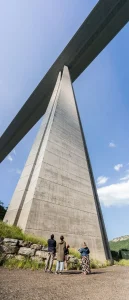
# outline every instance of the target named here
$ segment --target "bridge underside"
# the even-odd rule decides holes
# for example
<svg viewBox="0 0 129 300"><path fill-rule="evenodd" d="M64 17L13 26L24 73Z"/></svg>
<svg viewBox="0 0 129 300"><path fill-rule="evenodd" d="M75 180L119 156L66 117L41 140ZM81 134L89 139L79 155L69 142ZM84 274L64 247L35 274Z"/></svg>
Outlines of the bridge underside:
<svg viewBox="0 0 129 300"><path fill-rule="evenodd" d="M100 0L87 18L76 33L63 51L52 66L29 98L4 133L0 139L0 163L8 154L19 142L43 115L45 113L59 72L62 71L64 65L68 66L72 82L74 82L77 78L94 59L104 48L113 38L129 20L129 0Z"/></svg>

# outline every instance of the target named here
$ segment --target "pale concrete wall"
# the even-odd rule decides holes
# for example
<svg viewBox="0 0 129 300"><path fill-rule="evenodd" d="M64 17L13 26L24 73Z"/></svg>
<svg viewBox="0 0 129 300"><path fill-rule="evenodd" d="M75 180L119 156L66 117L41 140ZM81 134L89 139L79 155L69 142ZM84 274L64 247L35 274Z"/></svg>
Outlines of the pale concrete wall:
<svg viewBox="0 0 129 300"><path fill-rule="evenodd" d="M99 223L95 197L93 193L93 184L91 176L89 172L89 163L86 154L84 142L77 111L72 87L68 68L64 66L62 80L59 79L56 90L53 94L42 124L23 171L7 213L5 218L9 218L11 225L16 217L17 210L17 225L21 227L25 232L48 238L53 232L57 241L62 233L65 237L66 241L72 246L77 248L81 246L84 241L87 242L93 257L99 260L106 260L102 236L100 228L101 219Z"/></svg>
<svg viewBox="0 0 129 300"><path fill-rule="evenodd" d="M37 158L35 161L33 172L31 175L30 182L28 186L23 205L22 206L17 225L21 227L24 230L26 230L26 227L27 221L29 217L31 207L33 203L34 194L39 176L40 170L42 166L43 158L44 160L44 155L46 148L53 120L56 107L56 103L58 98L58 95L60 87L60 80L61 74L59 74L56 85L54 91L50 100L50 103L45 116L47 118L47 122L45 130L43 133L42 138L40 145L40 147L38 150L37 154Z"/></svg>
<svg viewBox="0 0 129 300"><path fill-rule="evenodd" d="M65 66L62 78L59 96L47 144L37 182L31 207L30 212L26 226L25 231L31 233L48 238L53 231L57 240L61 234L64 234L65 238L70 245L76 247L80 247L85 240L90 248L92 256L100 260L105 260L105 254L97 214L88 167L84 147L83 140L75 103L70 79L68 70Z"/></svg>
<svg viewBox="0 0 129 300"><path fill-rule="evenodd" d="M26 162L23 170L13 195L9 206L5 216L4 218L4 222L8 222L7 223L12 225L13 224L18 225L23 229L25 229L28 216L31 205L31 200L32 202L37 177L38 179L38 173L36 169L37 160L39 157L38 151L39 153L41 145L42 144L42 140L46 131L46 128L48 124L50 116L60 84L61 77L61 73L59 73L55 87L52 95L46 112L43 118L43 120L30 152L30 153ZM19 217L23 208L24 204L24 202L27 203L23 220L21 217L21 222L19 222ZM35 184L31 183L31 185L30 186L30 182L35 182Z"/></svg>

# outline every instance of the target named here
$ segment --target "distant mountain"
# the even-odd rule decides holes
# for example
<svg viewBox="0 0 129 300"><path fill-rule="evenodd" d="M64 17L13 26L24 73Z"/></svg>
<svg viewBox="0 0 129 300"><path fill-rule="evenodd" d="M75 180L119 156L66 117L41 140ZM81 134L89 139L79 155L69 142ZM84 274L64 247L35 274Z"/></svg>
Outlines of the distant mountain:
<svg viewBox="0 0 129 300"><path fill-rule="evenodd" d="M123 241L129 239L129 235L124 235L126 236L117 237L119 238L115 238L111 241L114 242Z"/></svg>
<svg viewBox="0 0 129 300"><path fill-rule="evenodd" d="M126 236L120 236L122 237L115 238L111 241L109 242L110 248L111 250L115 251L119 251L121 249L129 249L129 235L124 235Z"/></svg>

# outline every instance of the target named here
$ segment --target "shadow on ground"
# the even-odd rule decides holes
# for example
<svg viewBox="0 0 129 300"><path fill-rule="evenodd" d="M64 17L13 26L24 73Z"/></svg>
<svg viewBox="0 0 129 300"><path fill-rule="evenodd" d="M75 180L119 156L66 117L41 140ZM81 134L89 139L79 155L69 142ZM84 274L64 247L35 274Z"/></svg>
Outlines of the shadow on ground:
<svg viewBox="0 0 129 300"><path fill-rule="evenodd" d="M82 271L70 270L69 271L65 271L61 274L64 275L73 275L71 274L76 275L83 274ZM91 274L88 275L92 276L90 275L102 274L106 272L102 271L98 271L100 272L96 271L92 271L94 272L91 272Z"/></svg>

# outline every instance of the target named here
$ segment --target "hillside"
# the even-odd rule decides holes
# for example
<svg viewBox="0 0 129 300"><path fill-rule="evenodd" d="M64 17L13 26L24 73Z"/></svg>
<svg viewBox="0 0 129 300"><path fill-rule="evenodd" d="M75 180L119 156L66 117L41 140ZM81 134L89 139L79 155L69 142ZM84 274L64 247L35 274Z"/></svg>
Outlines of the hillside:
<svg viewBox="0 0 129 300"><path fill-rule="evenodd" d="M115 242L126 240L128 240L129 239L129 235L125 235L125 236L118 237L113 239L112 241Z"/></svg>
<svg viewBox="0 0 129 300"><path fill-rule="evenodd" d="M110 248L112 251L119 251L121 249L129 249L129 236L125 236L127 237L122 237L114 239L113 240L109 242Z"/></svg>

